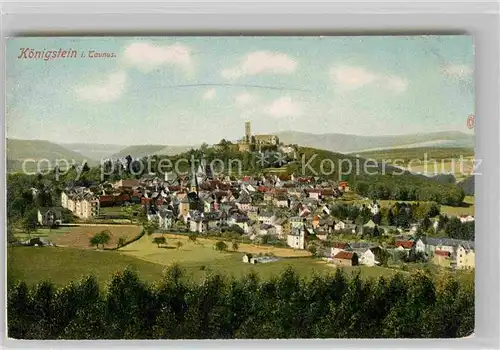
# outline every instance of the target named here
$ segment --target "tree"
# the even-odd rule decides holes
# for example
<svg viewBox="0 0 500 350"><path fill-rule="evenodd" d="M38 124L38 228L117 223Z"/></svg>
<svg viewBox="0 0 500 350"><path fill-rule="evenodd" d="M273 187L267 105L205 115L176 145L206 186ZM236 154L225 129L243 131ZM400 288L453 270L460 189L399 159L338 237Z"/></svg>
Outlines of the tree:
<svg viewBox="0 0 500 350"><path fill-rule="evenodd" d="M153 243L157 244L157 245L159 249L160 245L162 245L166 244L166 238L163 236L159 236L161 237L156 237L153 239Z"/></svg>
<svg viewBox="0 0 500 350"><path fill-rule="evenodd" d="M233 251L237 251L239 248L238 242L235 240L233 240L232 243L232 249Z"/></svg>
<svg viewBox="0 0 500 350"><path fill-rule="evenodd" d="M145 231L148 235L150 235L159 229L159 222L157 217L154 217L150 220L146 221L143 223L143 227Z"/></svg>
<svg viewBox="0 0 500 350"><path fill-rule="evenodd" d="M302 279L291 267L272 279L260 280L254 272L239 279L228 279L216 274L207 273L199 284L184 280L183 271L176 263L168 267L160 283L153 285L143 282L133 270L126 270L115 274L106 289L100 289L96 279L91 277L79 282L57 287L48 282L36 284L12 283L7 288L7 322L9 338L22 339L223 339L246 338L268 339L285 338L361 338L368 339L384 337L397 338L455 338L470 335L474 330L474 314L475 304L474 283L447 273L438 279L423 270L374 279L363 279L359 274L351 276L337 268L333 276L314 275Z"/></svg>
<svg viewBox="0 0 500 350"><path fill-rule="evenodd" d="M242 228L238 225L236 224L234 224L230 226L230 230L241 235L245 233L244 232L243 228Z"/></svg>
<svg viewBox="0 0 500 350"><path fill-rule="evenodd" d="M37 211L36 209L32 209L22 221L21 225L24 232L27 233L30 238L31 238L31 234L36 232L38 223L37 216Z"/></svg>
<svg viewBox="0 0 500 350"><path fill-rule="evenodd" d="M227 244L223 241L219 241L215 243L215 249L221 251L225 251L227 248Z"/></svg>
<svg viewBox="0 0 500 350"><path fill-rule="evenodd" d="M177 241L176 245L177 249L180 249L183 245L183 243L181 241Z"/></svg>
<svg viewBox="0 0 500 350"><path fill-rule="evenodd" d="M101 245L104 250L104 245L109 243L110 239L111 239L111 235L109 230L104 230L94 235L90 240L91 247L92 246L96 246L98 249L100 244Z"/></svg>
<svg viewBox="0 0 500 350"><path fill-rule="evenodd" d="M89 241L91 246L94 246L98 248L100 243L100 238L97 234L92 237L91 237Z"/></svg>
<svg viewBox="0 0 500 350"><path fill-rule="evenodd" d="M9 220L7 223L7 243L9 244L13 243L17 241L14 234L14 227Z"/></svg>
<svg viewBox="0 0 500 350"><path fill-rule="evenodd" d="M307 249L313 256L317 253L317 248L316 246L311 244L311 245L308 246Z"/></svg>
<svg viewBox="0 0 500 350"><path fill-rule="evenodd" d="M119 238L117 242L117 248L119 248L125 245L126 241L126 238L122 236L122 237Z"/></svg>
<svg viewBox="0 0 500 350"><path fill-rule="evenodd" d="M421 223L421 227L424 232L426 232L431 228L432 224L431 220L430 220L429 216L426 215L422 221Z"/></svg>

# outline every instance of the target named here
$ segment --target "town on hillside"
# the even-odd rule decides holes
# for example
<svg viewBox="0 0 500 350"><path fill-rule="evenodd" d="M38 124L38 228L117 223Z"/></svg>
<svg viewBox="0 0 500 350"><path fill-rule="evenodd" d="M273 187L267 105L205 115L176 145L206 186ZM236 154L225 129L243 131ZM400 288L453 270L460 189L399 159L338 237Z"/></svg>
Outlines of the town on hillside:
<svg viewBox="0 0 500 350"><path fill-rule="evenodd" d="M195 173L173 176L169 173L163 178L148 175L138 179L122 179L112 183L105 181L97 186L89 187L68 187L63 189L60 196L60 207L38 208L38 222L42 227L63 224L62 211L66 210L83 222L98 219L103 212L118 208L118 212L124 208L139 208L151 222L164 232L180 233L211 237L230 232L253 243L273 245L308 251L332 264L343 266L365 265L370 266L387 266L389 257L408 262L421 262L428 261L443 267L455 269L475 269L475 254L473 238L474 217L470 214L451 217L440 215L438 207L434 204L427 206L423 203L419 207L397 202L390 208L382 208L378 200L365 200L352 204L344 204L346 198L355 195L350 188L348 182L281 174L236 177L227 175L211 176L209 167L201 163ZM434 237L433 233L449 230L468 231L472 231L460 238L453 238L453 233L444 237ZM246 254L242 259L250 259Z"/></svg>

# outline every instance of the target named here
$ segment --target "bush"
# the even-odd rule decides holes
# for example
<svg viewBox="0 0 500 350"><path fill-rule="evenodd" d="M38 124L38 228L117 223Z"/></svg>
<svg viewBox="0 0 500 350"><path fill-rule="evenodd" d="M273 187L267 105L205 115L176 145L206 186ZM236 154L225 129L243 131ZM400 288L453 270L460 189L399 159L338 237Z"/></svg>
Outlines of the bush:
<svg viewBox="0 0 500 350"><path fill-rule="evenodd" d="M157 246L159 247L166 244L166 238L162 236L158 237L156 237L153 239L153 243L158 245Z"/></svg>
<svg viewBox="0 0 500 350"><path fill-rule="evenodd" d="M227 244L223 241L217 241L219 242L215 243L215 249L220 251L224 251L228 249Z"/></svg>

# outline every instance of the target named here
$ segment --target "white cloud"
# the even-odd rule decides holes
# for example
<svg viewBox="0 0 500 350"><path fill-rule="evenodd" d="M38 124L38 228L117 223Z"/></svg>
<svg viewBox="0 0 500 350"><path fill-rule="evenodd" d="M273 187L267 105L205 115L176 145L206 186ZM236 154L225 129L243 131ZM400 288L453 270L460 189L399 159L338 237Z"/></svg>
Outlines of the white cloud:
<svg viewBox="0 0 500 350"><path fill-rule="evenodd" d="M393 75L386 75L371 71L361 67L342 65L335 66L330 69L330 76L334 83L339 87L346 90L355 90L370 85L375 85L380 88L384 88L397 93L401 93L405 92L408 86L407 80L401 77Z"/></svg>
<svg viewBox="0 0 500 350"><path fill-rule="evenodd" d="M193 62L191 52L189 47L181 44L175 44L168 46L160 46L149 43L144 43L140 42L131 44L125 48L124 54L124 58L127 63L145 71L150 71L162 65L168 64L177 66L187 71L191 71L193 67Z"/></svg>
<svg viewBox="0 0 500 350"><path fill-rule="evenodd" d="M211 100L215 98L216 96L216 90L214 88L206 90L204 94L203 95L203 99L206 100Z"/></svg>
<svg viewBox="0 0 500 350"><path fill-rule="evenodd" d="M80 99L101 102L106 102L115 100L121 96L124 92L127 79L127 75L122 70L108 75L100 81L95 81L90 84L82 85L75 87L75 92Z"/></svg>
<svg viewBox="0 0 500 350"><path fill-rule="evenodd" d="M464 64L451 64L449 65L444 67L443 70L445 74L452 77L461 78L465 78L472 75L473 73L473 68Z"/></svg>
<svg viewBox="0 0 500 350"><path fill-rule="evenodd" d="M298 102L294 102L290 96L284 96L273 101L271 104L264 108L264 112L273 117L279 118L284 117L291 117L298 116L302 114L302 106Z"/></svg>
<svg viewBox="0 0 500 350"><path fill-rule="evenodd" d="M297 66L297 62L285 54L265 51L256 51L248 54L244 60L238 66L227 69L221 71L222 76L228 79L232 79L264 73L281 74L288 74L294 72Z"/></svg>
<svg viewBox="0 0 500 350"><path fill-rule="evenodd" d="M387 84L387 87L391 90L398 93L402 93L405 92L408 86L408 82L404 79L400 77L394 76L388 76L383 79L382 82Z"/></svg>
<svg viewBox="0 0 500 350"><path fill-rule="evenodd" d="M242 106L248 105L256 100L256 96L253 95L249 93L241 93L235 97L236 104Z"/></svg>
<svg viewBox="0 0 500 350"><path fill-rule="evenodd" d="M333 80L338 84L347 89L356 89L371 83L376 79L376 75L363 68L348 66L339 66L337 67L332 67L330 70L330 74Z"/></svg>

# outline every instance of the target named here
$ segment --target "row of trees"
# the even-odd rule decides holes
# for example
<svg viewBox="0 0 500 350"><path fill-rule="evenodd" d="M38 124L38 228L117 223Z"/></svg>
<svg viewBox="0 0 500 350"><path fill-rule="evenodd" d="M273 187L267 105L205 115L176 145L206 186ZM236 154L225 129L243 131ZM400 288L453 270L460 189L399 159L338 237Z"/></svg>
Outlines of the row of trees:
<svg viewBox="0 0 500 350"><path fill-rule="evenodd" d="M167 270L163 280L153 286L142 282L134 272L129 270L116 274L104 291L100 289L96 280L90 277L57 289L48 281L31 287L24 283L10 284L8 291L8 337L20 339L184 339L279 338L450 338L469 336L474 329L474 286L460 283L451 276L441 277L437 283L426 273L420 271L408 276L397 274L393 277L365 280L359 276L347 277L340 268L331 276L313 276L306 280L301 278L290 268L271 280L260 280L254 273L240 279L229 279L209 273L201 283L184 282L183 270L173 265Z"/></svg>
<svg viewBox="0 0 500 350"><path fill-rule="evenodd" d="M335 204L331 206L330 211L331 215L342 220L349 219L359 224L365 223L371 219L378 225L393 226L408 228L411 223L419 222L425 218L429 219L440 214L440 207L435 203L412 203L396 202L390 207L382 207L378 214L373 215L368 206L364 205L360 207L358 206L346 204Z"/></svg>
<svg viewBox="0 0 500 350"><path fill-rule="evenodd" d="M438 232L443 232L448 237L456 239L469 240L475 240L475 222L466 222L462 223L457 217L440 216L438 224Z"/></svg>
<svg viewBox="0 0 500 350"><path fill-rule="evenodd" d="M445 205L457 206L461 205L465 196L464 190L454 184L443 184L437 181L413 175L406 174L398 176L394 175L371 175L354 182L354 190L361 195L372 199L381 200L421 201L431 201Z"/></svg>

